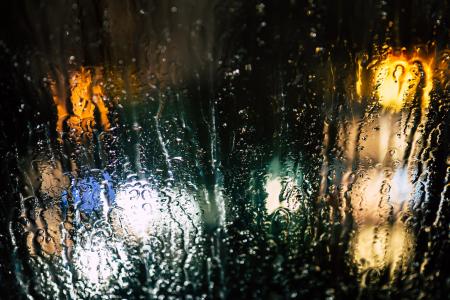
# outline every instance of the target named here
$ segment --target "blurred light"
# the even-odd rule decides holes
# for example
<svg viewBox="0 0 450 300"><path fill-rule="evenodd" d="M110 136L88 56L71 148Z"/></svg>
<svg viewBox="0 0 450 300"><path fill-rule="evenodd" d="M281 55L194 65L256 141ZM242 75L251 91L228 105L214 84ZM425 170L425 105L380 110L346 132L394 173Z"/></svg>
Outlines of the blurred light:
<svg viewBox="0 0 450 300"><path fill-rule="evenodd" d="M390 192L390 201L394 204L401 205L411 199L412 194L413 190L413 185L408 177L408 172L406 168L400 168L395 171L392 181Z"/></svg>
<svg viewBox="0 0 450 300"><path fill-rule="evenodd" d="M422 108L427 108L429 104L429 93L432 88L432 78L433 74L432 69L432 59L419 55L418 49L409 57L403 54L399 55L394 55L392 49L390 49L385 59L381 60L377 66L374 75L374 81L375 91L381 105L385 108L395 111L401 110L404 105L412 102L417 93L418 88L422 88ZM358 76L357 81L357 86L360 79ZM421 83L423 81L423 88Z"/></svg>
<svg viewBox="0 0 450 300"><path fill-rule="evenodd" d="M99 70L95 69L95 76L93 77L90 69L82 67L79 71L73 72L69 78L71 109L66 101L66 95L63 77L59 79L51 85L51 90L54 102L57 108L58 121L56 130L60 133L63 131L65 121L76 137L80 137L84 133L91 133L95 125L95 112L96 108L100 117L100 124L104 130L109 130L110 124L108 117L108 109L104 102L105 95L102 87L100 83L101 75Z"/></svg>
<svg viewBox="0 0 450 300"><path fill-rule="evenodd" d="M406 168L400 168L394 171L392 178L388 178L383 171L375 169L368 173L365 182L355 192L362 195L362 202L358 204L360 209L355 209L355 218L358 225L357 231L354 237L354 259L363 274L368 269L375 269L380 270L389 266L392 276L393 273L401 264L409 259L413 245L413 237L407 230L406 225L399 220L398 214L408 209L402 205L410 199L413 187L408 178ZM390 224L389 219L393 219L393 224Z"/></svg>
<svg viewBox="0 0 450 300"><path fill-rule="evenodd" d="M269 179L266 184L265 190L268 195L266 202L266 209L268 213L269 214L273 213L279 206L280 208L280 202L279 198L281 193L282 188L281 181L280 177L274 177L276 178Z"/></svg>
<svg viewBox="0 0 450 300"><path fill-rule="evenodd" d="M149 184L146 180L136 180L119 186L116 197L116 203L117 207L121 212L121 216L123 217L128 229L136 236L142 238L152 229L152 224L157 224L163 217L164 208L159 200L159 196L156 190L151 188Z"/></svg>
<svg viewBox="0 0 450 300"><path fill-rule="evenodd" d="M112 276L116 277L120 272L120 264L124 264L127 259L127 255L123 246L118 243L113 243L109 238L108 240L102 236L96 238L94 234L95 241L93 241L87 245L82 246L80 245L76 245L74 251L74 260L76 269L80 272L82 276L88 280L91 285L100 287L108 285Z"/></svg>
<svg viewBox="0 0 450 300"><path fill-rule="evenodd" d="M389 266L391 277L392 277L395 270L399 268L403 262L407 261L411 253L413 241L412 235L408 233L404 224L400 223L396 223L392 226L380 226L370 225L361 227L358 231L355 237L355 247L354 258L362 274L371 269L381 270Z"/></svg>
<svg viewBox="0 0 450 300"><path fill-rule="evenodd" d="M112 278L116 279L123 271L127 277L131 271L124 270L123 266L128 260L129 253L126 248L131 241L150 247L152 241L159 236L163 237L165 233L180 234L188 246L191 233L200 229L200 210L194 198L184 191L174 188L158 190L146 180L134 180L120 184L114 191L110 190L111 186L110 177L103 173L105 180L101 186L91 178L79 182L88 183L95 188L84 189L80 184L74 186L85 190L79 194L80 199L77 208L85 213L95 211L103 211L102 217L87 229L84 225L78 231L79 238L74 247L74 261L76 268L93 286L98 287L106 286Z"/></svg>
<svg viewBox="0 0 450 300"><path fill-rule="evenodd" d="M356 93L359 99L362 95L362 88L363 84L362 79L362 72L363 66L362 68L362 63L361 59L358 59L357 63L356 82Z"/></svg>

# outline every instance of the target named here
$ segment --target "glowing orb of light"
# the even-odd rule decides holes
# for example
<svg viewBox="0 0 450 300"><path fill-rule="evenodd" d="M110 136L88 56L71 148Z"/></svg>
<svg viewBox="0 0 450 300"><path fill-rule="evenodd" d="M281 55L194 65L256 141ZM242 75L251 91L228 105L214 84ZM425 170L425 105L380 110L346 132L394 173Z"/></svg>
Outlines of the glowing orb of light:
<svg viewBox="0 0 450 300"><path fill-rule="evenodd" d="M374 80L375 90L381 105L386 108L399 112L406 103L411 103L416 95L418 90L422 89L422 97L421 106L424 108L428 107L430 100L429 94L433 85L432 80L433 76L432 65L432 59L428 57L422 57L417 52L410 56L403 55L396 55L389 53L385 59L380 61L374 75Z"/></svg>
<svg viewBox="0 0 450 300"><path fill-rule="evenodd" d="M268 180L266 184L265 190L268 195L266 202L266 208L268 213L270 214L274 212L279 206L280 208L280 202L279 198L281 193L282 187L281 181L280 177L276 177Z"/></svg>
<svg viewBox="0 0 450 300"><path fill-rule="evenodd" d="M135 180L119 185L116 190L115 207L119 220L120 224L126 232L140 239L144 239L152 235L160 233L165 227L168 230L175 230L174 227L180 227L187 232L191 231L195 227L200 223L200 209L196 199L185 190L173 187L167 188L159 188L151 184L146 180Z"/></svg>
<svg viewBox="0 0 450 300"><path fill-rule="evenodd" d="M87 279L86 283L90 286L91 292L98 292L107 288L112 280L116 280L127 272L124 268L128 261L127 251L125 245L119 240L114 237L111 226L106 222L99 220L94 223L93 226L84 227L80 228L76 243L73 250L73 256L74 266L80 277Z"/></svg>
<svg viewBox="0 0 450 300"><path fill-rule="evenodd" d="M79 228L73 256L75 267L82 278L87 280L91 289L96 293L106 290L112 283L131 276L134 270L127 267L132 260L132 255L129 251L129 246L150 247L149 253L162 251L160 244L154 248L154 240L160 238L166 242L167 237L179 236L187 246L194 243L193 239L201 229L200 222L200 209L195 197L183 189L171 187L158 187L145 179L128 181L114 187L113 198L107 196L108 190L103 186L95 196L102 205L98 205L99 213L93 214L87 225L83 225ZM176 247L167 250L176 252ZM99 219L90 225L95 218ZM79 209L84 208L78 204Z"/></svg>
<svg viewBox="0 0 450 300"><path fill-rule="evenodd" d="M126 229L131 231L131 233L139 237L145 236L152 226L159 222L163 216L162 212L163 212L165 208L161 202L158 192L145 180L137 180L120 185L117 190L115 202L116 206L116 209L120 211L121 221L125 225Z"/></svg>

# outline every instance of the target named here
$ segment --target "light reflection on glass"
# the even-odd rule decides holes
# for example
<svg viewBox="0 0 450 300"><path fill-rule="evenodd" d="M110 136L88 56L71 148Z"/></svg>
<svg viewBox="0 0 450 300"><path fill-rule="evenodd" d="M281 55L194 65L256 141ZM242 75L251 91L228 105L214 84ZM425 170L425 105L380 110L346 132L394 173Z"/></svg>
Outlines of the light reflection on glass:
<svg viewBox="0 0 450 300"><path fill-rule="evenodd" d="M297 167L294 167L294 163L290 160L285 161L283 168L279 157L275 157L268 166L268 171L265 177L265 182L264 189L266 193L265 205L266 211L269 215L281 208L288 209L288 211L297 211L300 205L300 201L301 193L299 187L299 183L301 180L301 175Z"/></svg>
<svg viewBox="0 0 450 300"><path fill-rule="evenodd" d="M128 256L124 245L110 236L105 235L101 230L96 232L88 232L85 237L83 237L89 239L85 244L81 243L76 244L74 248L73 261L75 268L83 278L87 279L90 284L95 289L101 289L107 287L112 278L117 278L120 272L124 272L123 266L128 260Z"/></svg>
<svg viewBox="0 0 450 300"><path fill-rule="evenodd" d="M368 63L365 72L369 72L373 82L363 82L363 68L361 59L358 60L356 66L357 70L355 83L356 93L360 99L363 96L370 96L374 92L383 108L394 111L399 111L406 105L411 105L417 95L417 90L421 88L421 95L420 102L422 109L428 108L430 100L429 94L433 87L433 67L434 62L433 57L421 48L417 47L410 53L406 53L406 49L403 48L399 50L385 46L381 55Z"/></svg>
<svg viewBox="0 0 450 300"><path fill-rule="evenodd" d="M276 178L271 178L267 180L266 187L265 187L267 195L268 194L266 202L266 209L268 213L269 214L273 213L276 209L280 207L280 200L279 200L282 188L281 181L280 177L274 177Z"/></svg>
<svg viewBox="0 0 450 300"><path fill-rule="evenodd" d="M351 161L355 158L354 146L359 144L358 156L361 162L356 173L356 179L352 184L351 196L353 209L352 214L356 224L356 231L353 237L353 259L359 270L363 284L369 270L383 271L388 269L391 281L395 276L395 272L408 263L414 248L415 238L409 230L406 220L414 203L414 186L410 175L416 167L416 161L411 159L419 146L417 142L421 137L420 131L411 130L410 123L416 121L421 123L427 120L426 115L421 115L419 120L411 120L400 111L406 105L413 105L414 100L421 96L420 109L427 108L429 103L429 93L432 87L432 59L426 58L417 51L412 55L394 54L390 48L385 57L372 63L373 88L382 108L376 114L370 115L370 119L360 128L361 136L359 141L351 142L347 153ZM361 93L361 87L371 85L361 81L361 64L358 60L358 75L356 79L356 86ZM352 132L357 132L357 122L353 122ZM357 135L352 134L349 139L356 139Z"/></svg>
<svg viewBox="0 0 450 300"><path fill-rule="evenodd" d="M414 242L413 236L408 232L407 227L400 219L403 214L408 210L407 203L411 196L412 190L412 186L409 182L405 169L401 168L396 171L391 179L387 179L385 173L381 170L374 169L366 175L368 179L359 188L357 192L362 192L362 202L357 205L358 209L355 209L354 216L357 226L357 231L354 237L354 259L362 274L371 269L381 270L385 268L389 267L391 276L393 276L394 272L403 262L407 262L408 258L411 253Z"/></svg>
<svg viewBox="0 0 450 300"><path fill-rule="evenodd" d="M103 76L99 68L92 69L81 67L80 70L72 71L69 77L70 91L70 105L66 100L67 96L65 91L64 78L62 74L58 74L57 78L52 80L50 87L55 105L56 104L58 121L57 119L56 132L63 133L65 122L76 139L82 136L90 135L96 123L94 112L97 110L99 115L99 122L103 130L107 131L110 127L110 123L108 117L109 110L105 102L106 97L104 91L102 79Z"/></svg>

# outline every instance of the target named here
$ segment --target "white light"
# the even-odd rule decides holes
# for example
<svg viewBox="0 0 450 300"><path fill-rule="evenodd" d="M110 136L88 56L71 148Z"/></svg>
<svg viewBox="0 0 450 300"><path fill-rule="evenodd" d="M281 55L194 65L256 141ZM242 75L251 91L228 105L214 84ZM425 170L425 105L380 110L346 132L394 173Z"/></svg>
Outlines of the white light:
<svg viewBox="0 0 450 300"><path fill-rule="evenodd" d="M280 203L279 199L282 188L281 181L280 177L276 177L267 181L265 189L268 196L266 202L266 209L268 213L269 214L273 213L276 209L280 207Z"/></svg>
<svg viewBox="0 0 450 300"><path fill-rule="evenodd" d="M116 206L121 224L128 233L133 235L139 239L147 238L151 233L153 235L161 231L165 225L172 226L176 223L182 225L188 232L200 223L200 210L196 199L185 191L177 188L164 189L164 193L160 192L146 180L136 180L124 184L118 187L116 194Z"/></svg>
<svg viewBox="0 0 450 300"><path fill-rule="evenodd" d="M83 244L81 243L77 244L74 249L74 257L75 267L81 275L83 277L88 280L94 290L100 290L108 285L112 279L117 277L121 270L121 264L123 265L127 258L126 252L124 246L118 241L114 240L109 236L104 235L101 228L98 228L91 231L87 231L82 234L81 239L85 238L87 242Z"/></svg>
<svg viewBox="0 0 450 300"><path fill-rule="evenodd" d="M395 173L392 179L390 194L390 199L393 204L401 205L402 204L410 199L411 199L411 195L414 187L411 181L408 177L408 173L406 168L399 168Z"/></svg>
<svg viewBox="0 0 450 300"><path fill-rule="evenodd" d="M153 226L160 221L163 216L163 211L167 208L162 205L156 190L151 188L148 182L143 180L126 183L119 187L116 196L116 204L124 223L127 228L133 234L140 238L144 237Z"/></svg>
<svg viewBox="0 0 450 300"><path fill-rule="evenodd" d="M115 190L115 200L111 208L104 206L109 212L103 214L103 220L96 221L90 230L80 229L85 231L80 233L74 249L74 261L76 269L80 272L82 277L86 278L92 286L93 290L100 291L108 286L112 280L117 280L124 271L125 276L130 276L129 271L123 270L123 265L130 260L126 245L130 238L141 245L148 247L153 244L148 242L158 236L166 237L168 231L173 236L184 233L182 237L187 245L193 242L190 233L201 230L200 221L200 211L199 206L195 198L184 190L175 188L159 190L145 180L133 180L119 185ZM177 249L165 249L170 252Z"/></svg>

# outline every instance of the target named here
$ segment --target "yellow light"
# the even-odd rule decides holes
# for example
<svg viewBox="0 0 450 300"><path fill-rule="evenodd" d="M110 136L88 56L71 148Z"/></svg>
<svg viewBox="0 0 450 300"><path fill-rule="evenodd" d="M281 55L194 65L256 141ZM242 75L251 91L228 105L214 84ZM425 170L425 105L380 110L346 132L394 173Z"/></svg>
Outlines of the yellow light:
<svg viewBox="0 0 450 300"><path fill-rule="evenodd" d="M69 111L66 99L65 92L55 84L51 85L51 90L54 102L57 108L57 114L58 118L56 130L62 133L65 121L73 133L78 137L82 134L91 132L95 123L95 110L98 110L100 117L100 124L104 130L109 130L110 126L108 118L108 109L104 102L105 95L102 86L93 80L91 70L82 67L79 71L73 72L69 79L70 89L70 98L72 110ZM101 77L97 71L96 77Z"/></svg>
<svg viewBox="0 0 450 300"><path fill-rule="evenodd" d="M404 213L407 209L405 204L409 201L413 188L408 176L406 168L400 168L395 170L391 178L387 178L382 171L374 169L367 173L367 178L362 185L357 187L355 192L362 195L361 199L357 199L358 203L354 203L354 205L359 205L360 209L354 211L355 220L358 225L356 233L353 239L353 258L359 270L360 274L365 274L367 270L373 269L378 270L389 268L391 278L394 278L394 272L396 271L409 260L414 244L414 239L412 234L408 232L406 224L399 220L398 216ZM390 224L386 221L391 213L396 220L394 224ZM386 188L388 184L390 188Z"/></svg>
<svg viewBox="0 0 450 300"><path fill-rule="evenodd" d="M418 54L418 49L410 56L393 54L392 49L384 58L375 64L375 69L373 78L374 82L375 92L380 104L386 109L394 111L399 111L407 104L411 103L419 90L421 88L422 98L421 108L427 108L429 104L429 94L432 88L432 80L433 76L432 67L433 60ZM357 77L357 88L361 77Z"/></svg>
<svg viewBox="0 0 450 300"><path fill-rule="evenodd" d="M391 275L398 269L404 260L409 258L411 252L412 238L411 234L408 233L404 224L400 223L396 223L391 227L384 226L366 225L359 229L355 237L356 243L355 247L354 258L362 274L365 270L374 269L380 270L389 266Z"/></svg>
<svg viewBox="0 0 450 300"><path fill-rule="evenodd" d="M357 62L357 68L356 79L357 77L356 86L356 91L358 98L359 99L362 95L362 84L363 86L362 79L362 63L360 58Z"/></svg>

